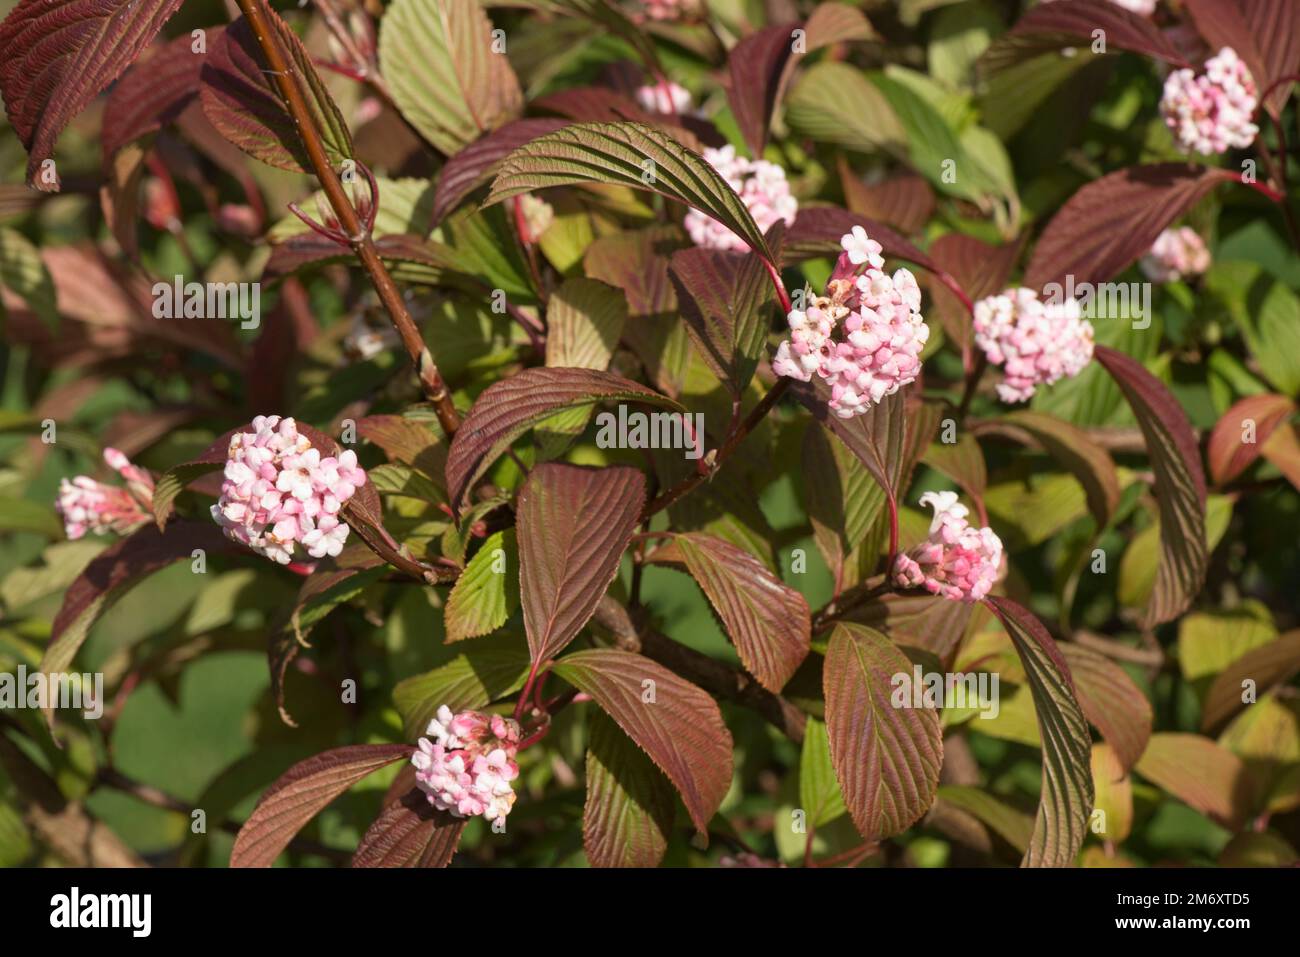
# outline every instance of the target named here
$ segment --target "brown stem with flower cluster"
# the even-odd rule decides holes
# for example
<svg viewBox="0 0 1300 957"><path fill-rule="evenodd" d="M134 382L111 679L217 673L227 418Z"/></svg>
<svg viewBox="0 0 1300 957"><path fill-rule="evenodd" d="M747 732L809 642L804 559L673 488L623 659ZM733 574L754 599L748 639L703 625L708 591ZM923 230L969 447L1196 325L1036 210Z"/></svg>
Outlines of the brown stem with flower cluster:
<svg viewBox="0 0 1300 957"><path fill-rule="evenodd" d="M426 396L433 405L444 432L450 437L459 428L460 420L448 388L418 330L392 277L382 262L369 231L363 226L328 159L314 114L309 108L296 78L297 72L268 22L260 0L237 0L270 67L272 79L286 108L291 115L314 172L350 245L368 274L414 365Z"/></svg>

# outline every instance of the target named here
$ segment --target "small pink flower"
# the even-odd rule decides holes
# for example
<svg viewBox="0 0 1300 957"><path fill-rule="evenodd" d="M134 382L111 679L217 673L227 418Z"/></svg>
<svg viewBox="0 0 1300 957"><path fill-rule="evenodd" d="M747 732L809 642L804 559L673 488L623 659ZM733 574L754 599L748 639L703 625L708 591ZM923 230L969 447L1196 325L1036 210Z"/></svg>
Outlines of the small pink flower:
<svg viewBox="0 0 1300 957"><path fill-rule="evenodd" d="M1172 71L1166 80L1160 105L1161 114L1182 149L1208 155L1223 153L1230 148L1247 148L1258 134L1258 127L1251 121L1258 104L1256 84L1250 72L1231 47L1225 47L1205 64L1205 73L1198 75L1186 68Z"/></svg>
<svg viewBox="0 0 1300 957"><path fill-rule="evenodd" d="M123 453L114 448L105 448L104 459L127 483L125 488L104 484L85 476L61 480L55 507L64 521L65 533L70 540L79 539L89 532L102 536L110 531L119 534L126 534L153 520L152 507L154 484L152 476L145 470L132 464Z"/></svg>
<svg viewBox="0 0 1300 957"><path fill-rule="evenodd" d="M518 779L519 769L514 759L519 744L519 726L512 720L471 710L454 713L445 705L439 708L426 733L433 739L421 738L411 760L416 772L416 782L432 805L457 817L484 816L489 822L506 817L516 798L511 781Z"/></svg>
<svg viewBox="0 0 1300 957"><path fill-rule="evenodd" d="M876 269L883 269L884 262L881 256L882 246L869 238L864 228L859 225L854 225L850 233L841 237L841 245L853 265L861 265L865 263Z"/></svg>
<svg viewBox="0 0 1300 957"><path fill-rule="evenodd" d="M1211 258L1204 241L1196 231L1188 226L1165 229L1156 239L1150 251L1141 258L1139 265L1145 275L1154 282L1165 283L1204 273L1210 266Z"/></svg>
<svg viewBox="0 0 1300 957"><path fill-rule="evenodd" d="M996 386L1000 398L1008 403L1028 400L1040 385L1051 385L1062 378L1077 375L1092 359L1094 348L1094 329L1082 316L1078 301L1071 298L1059 303L1041 301L1033 290L1019 286L975 303L973 323L976 344L982 349L990 362L1003 367L1004 380Z"/></svg>
<svg viewBox="0 0 1300 957"><path fill-rule="evenodd" d="M760 230L764 233L779 220L789 224L794 221L798 208L797 200L790 192L784 169L765 160L750 160L736 155L735 148L730 145L717 149L705 148L703 157L722 175L741 198ZM743 251L748 249L747 244L727 227L700 211L691 208L685 216L684 225L693 242L699 246L723 250Z"/></svg>
<svg viewBox="0 0 1300 957"><path fill-rule="evenodd" d="M956 492L945 491L924 493L919 501L936 509L927 540L909 551L898 555L893 570L894 583L902 587L921 587L933 594L952 600L975 602L984 598L998 578L1002 556L1002 542L989 527L973 528L967 521L968 510L958 503Z"/></svg>

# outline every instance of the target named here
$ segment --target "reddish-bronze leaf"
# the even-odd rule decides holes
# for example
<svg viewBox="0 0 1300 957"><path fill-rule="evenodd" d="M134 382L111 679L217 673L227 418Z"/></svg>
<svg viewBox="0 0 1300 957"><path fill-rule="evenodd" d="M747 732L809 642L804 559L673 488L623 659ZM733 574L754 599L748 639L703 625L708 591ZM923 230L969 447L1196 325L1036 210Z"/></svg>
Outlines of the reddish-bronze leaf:
<svg viewBox="0 0 1300 957"><path fill-rule="evenodd" d="M272 83L269 70L258 43L245 19L240 17L212 42L201 76L200 98L205 116L226 139L258 160L282 169L310 172L313 168L295 122ZM350 133L346 123L315 68L301 41L274 11L264 7L263 16L275 32L294 69L290 79L296 83L316 122L327 156L336 169L354 155Z"/></svg>
<svg viewBox="0 0 1300 957"><path fill-rule="evenodd" d="M1040 236L1021 284L1041 292L1050 283L1066 284L1066 276L1072 276L1075 284L1107 282L1148 251L1159 234L1217 184L1236 178L1225 170L1192 164L1166 163L1126 168L1107 175L1080 188L1055 215Z"/></svg>
<svg viewBox="0 0 1300 957"><path fill-rule="evenodd" d="M1300 68L1300 5L1290 0L1250 0L1242 4L1243 13L1255 40L1262 66L1262 73L1255 74L1256 83L1261 93L1276 83L1276 89L1266 98L1265 105L1272 113L1279 114L1293 87L1293 82L1279 82L1283 77L1294 76Z"/></svg>
<svg viewBox="0 0 1300 957"><path fill-rule="evenodd" d="M431 224L435 227L472 192L493 177L503 159L517 148L534 139L554 131L567 124L563 120L543 118L516 120L495 130L456 153L442 168L437 181Z"/></svg>
<svg viewBox="0 0 1300 957"><path fill-rule="evenodd" d="M201 70L207 53L194 51L194 40L187 32L141 58L112 89L104 109L102 125L102 146L106 168L114 154L126 144L157 130L176 119L198 94ZM207 43L217 43L224 27L207 29Z"/></svg>
<svg viewBox="0 0 1300 957"><path fill-rule="evenodd" d="M981 68L986 71L996 71L1041 54L1056 53L1065 48L1089 47L1094 41L1094 31L1103 31L1106 52L1129 51L1147 55L1179 67L1188 66L1169 39L1148 19L1107 0L1071 0L1067 2L1040 3L1024 14L1010 30L996 41L981 58Z"/></svg>
<svg viewBox="0 0 1300 957"><path fill-rule="evenodd" d="M879 840L901 832L921 818L934 802L943 755L943 741L938 712L932 707L895 706L893 675L913 673L911 661L884 635L860 625L839 623L830 638L822 674L832 761L846 806L861 835L869 840Z"/></svg>
<svg viewBox="0 0 1300 957"><path fill-rule="evenodd" d="M839 160L839 176L847 207L850 211L896 228L906 235L918 233L928 221L935 207L935 195L928 181L922 176L909 172L894 174L876 183L864 183L841 156Z"/></svg>
<svg viewBox="0 0 1300 957"><path fill-rule="evenodd" d="M767 304L772 300L772 288L762 261L757 255L692 247L673 253L669 273L676 290L683 318L700 355L734 396L742 394L749 383L763 348L770 319Z"/></svg>
<svg viewBox="0 0 1300 957"><path fill-rule="evenodd" d="M1032 841L1021 865L1032 867L1071 867L1087 832L1094 796L1091 769L1091 739L1085 714L1079 704L1067 661L1040 621L1031 612L1010 599L990 596L985 601L1003 624L1023 664L1032 696L1043 754L1042 789Z"/></svg>
<svg viewBox="0 0 1300 957"><path fill-rule="evenodd" d="M931 242L928 253L934 263L952 276L973 303L1000 292L1005 288L1023 245L1023 239L996 246L960 233L948 233ZM941 282L933 281L928 285L933 298L933 311L947 333L961 348L965 357L973 345L973 330L971 313L952 291Z"/></svg>
<svg viewBox="0 0 1300 957"><path fill-rule="evenodd" d="M312 817L358 781L383 767L409 757L416 750L409 744L376 744L341 747L317 754L293 766L266 791L236 836L230 859L230 867L270 867L290 841Z"/></svg>
<svg viewBox="0 0 1300 957"><path fill-rule="evenodd" d="M525 628L534 663L541 663L557 655L587 622L614 576L645 504L645 479L639 470L623 466L594 469L547 462L533 469L518 496L516 507L521 599Z"/></svg>
<svg viewBox="0 0 1300 957"><path fill-rule="evenodd" d="M916 647L931 652L945 661L964 636L972 614L973 605L926 594L887 593L848 612L844 619L865 625L885 633L896 645Z"/></svg>
<svg viewBox="0 0 1300 957"><path fill-rule="evenodd" d="M1155 585L1144 616L1147 628L1168 621L1185 611L1204 584L1209 558L1205 525L1207 490L1195 434L1181 405L1163 384L1134 359L1111 348L1098 345L1094 356L1116 381L1132 409L1142 431L1155 476L1155 493L1159 505L1161 553Z"/></svg>
<svg viewBox="0 0 1300 957"><path fill-rule="evenodd" d="M811 623L809 606L802 594L784 583L747 550L710 535L697 532L673 535L668 544L654 551L649 561L682 566L698 582L734 643L745 667L769 690L779 692L809 652Z"/></svg>
<svg viewBox="0 0 1300 957"><path fill-rule="evenodd" d="M1261 453L1262 447L1279 425L1287 421L1296 410L1295 404L1287 397L1275 394L1258 394L1241 399L1225 412L1213 428L1208 442L1207 457L1211 477L1216 485L1221 485L1235 478L1248 468Z"/></svg>
<svg viewBox="0 0 1300 957"><path fill-rule="evenodd" d="M675 785L698 831L704 832L730 786L732 775L732 740L715 701L704 691L642 655L612 649L578 651L557 661L552 669L555 674L589 695L657 765Z"/></svg>
<svg viewBox="0 0 1300 957"><path fill-rule="evenodd" d="M647 403L683 413L685 409L672 400L641 385L611 373L595 370L563 368L532 368L493 384L480 395L453 439L446 464L446 484L452 508L458 510L464 504L472 484L513 441L551 413L564 408L591 405L603 400Z"/></svg>
<svg viewBox="0 0 1300 957"><path fill-rule="evenodd" d="M761 156L766 143L773 114L787 87L795 66L803 55L838 42L872 39L875 34L865 17L857 10L842 2L821 3L806 21L772 26L757 31L739 41L728 54L729 83L727 88L728 100L741 133L754 156ZM802 49L795 53L796 29L802 29Z"/></svg>
<svg viewBox="0 0 1300 957"><path fill-rule="evenodd" d="M28 152L27 180L34 188L46 192L58 190L58 178L51 169L47 176L41 166L52 158L56 139L73 117L114 80L141 54L180 5L180 0L21 0L0 25L0 88L10 123Z"/></svg>
<svg viewBox="0 0 1300 957"><path fill-rule="evenodd" d="M447 866L454 854L467 820L454 817L448 812L436 810L423 792L413 789L406 792L399 800L389 803L362 837L351 863L353 868L441 868Z"/></svg>
<svg viewBox="0 0 1300 957"><path fill-rule="evenodd" d="M1251 809L1253 790L1247 767L1238 756L1208 738L1193 734L1175 733L1154 733L1134 770L1157 786L1223 826L1235 831L1240 829Z"/></svg>
<svg viewBox="0 0 1300 957"><path fill-rule="evenodd" d="M1151 705L1144 693L1119 665L1097 652L1075 643L1065 643L1059 647L1069 665L1079 703L1089 721L1098 728L1113 750L1125 773L1133 767L1145 749L1152 730L1153 714Z"/></svg>
<svg viewBox="0 0 1300 957"><path fill-rule="evenodd" d="M595 867L653 867L659 864L666 850L675 812L672 784L654 764L608 716L599 711L591 714L586 766L586 799L583 818L583 844L589 863Z"/></svg>
<svg viewBox="0 0 1300 957"><path fill-rule="evenodd" d="M1247 652L1235 660L1216 676L1205 698L1202 714L1202 730L1207 732L1221 724L1246 705L1242 700L1243 682L1247 680L1253 681L1257 696L1261 697L1271 689L1288 681L1300 670L1300 631L1292 631Z"/></svg>

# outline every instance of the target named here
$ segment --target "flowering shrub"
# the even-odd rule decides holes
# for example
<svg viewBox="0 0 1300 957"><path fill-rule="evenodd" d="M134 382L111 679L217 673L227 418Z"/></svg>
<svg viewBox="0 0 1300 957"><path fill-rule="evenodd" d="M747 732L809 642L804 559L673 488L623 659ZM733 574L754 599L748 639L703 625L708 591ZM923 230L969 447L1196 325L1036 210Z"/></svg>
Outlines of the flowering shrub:
<svg viewBox="0 0 1300 957"><path fill-rule="evenodd" d="M307 6L238 0L239 13L172 0L18 0L0 26L0 89L6 108L0 242L6 376L0 420L0 864L711 866L1295 865L1300 844L1300 634L1293 576L1300 561L1300 237L1295 216L1299 4L1283 0L726 4L589 0L486 6L470 0L315 0ZM77 701L13 690L19 673L67 677Z"/></svg>

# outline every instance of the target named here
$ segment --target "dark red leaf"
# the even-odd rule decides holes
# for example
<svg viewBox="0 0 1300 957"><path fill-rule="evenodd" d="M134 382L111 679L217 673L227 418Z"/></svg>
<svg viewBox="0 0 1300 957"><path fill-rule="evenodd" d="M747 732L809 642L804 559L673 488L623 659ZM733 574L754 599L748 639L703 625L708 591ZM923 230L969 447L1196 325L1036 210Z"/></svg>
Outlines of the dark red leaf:
<svg viewBox="0 0 1300 957"><path fill-rule="evenodd" d="M674 534L668 544L656 550L648 560L682 566L700 585L734 643L745 667L768 689L776 693L782 688L808 654L810 641L810 609L802 594L782 582L759 559L736 545L703 533Z"/></svg>
<svg viewBox="0 0 1300 957"><path fill-rule="evenodd" d="M840 623L832 632L823 671L827 730L834 769L849 813L862 836L877 841L901 832L921 818L934 802L943 758L943 737L937 710L929 705L897 707L893 702L894 674L912 674L911 661L881 633L859 625Z"/></svg>
<svg viewBox="0 0 1300 957"><path fill-rule="evenodd" d="M1010 599L990 596L985 602L1001 620L1024 666L1035 709L1043 752L1041 797L1032 839L1022 866L1071 867L1086 835L1094 798L1091 770L1091 739L1086 719L1078 702L1069 666L1057 645L1034 614Z"/></svg>
<svg viewBox="0 0 1300 957"><path fill-rule="evenodd" d="M201 72L200 97L204 113L215 128L230 142L262 162L283 169L310 172L314 169L295 122L272 83L270 71L258 43L244 17L233 22L212 44ZM349 129L298 37L273 10L263 9L263 14L295 68L292 77L314 117L327 155L336 168L354 155Z"/></svg>
<svg viewBox="0 0 1300 957"><path fill-rule="evenodd" d="M1232 172L1193 164L1169 163L1121 169L1080 188L1052 219L1039 238L1024 276L1023 285L1041 292L1049 283L1066 284L1066 276L1073 276L1074 284L1107 282L1148 251L1159 234L1217 184L1234 179Z"/></svg>
<svg viewBox="0 0 1300 957"><path fill-rule="evenodd" d="M448 812L436 810L421 791L414 789L405 793L397 802L389 803L363 836L350 865L356 868L395 868L406 867L439 868L447 866L454 854L467 820L454 817Z"/></svg>
<svg viewBox="0 0 1300 957"><path fill-rule="evenodd" d="M266 791L236 837L230 859L230 867L269 867L304 825L333 800L363 778L385 766L410 757L415 748L406 744L376 744L341 747L315 755L293 766Z"/></svg>
<svg viewBox="0 0 1300 957"><path fill-rule="evenodd" d="M547 462L534 468L520 491L516 507L521 600L526 634L535 665L557 655L588 621L615 575L645 503L645 478L639 470L627 467L593 469Z"/></svg>
<svg viewBox="0 0 1300 957"><path fill-rule="evenodd" d="M1291 0L1245 0L1242 7L1262 63L1262 72L1254 75L1261 94L1285 76L1294 76L1300 69L1300 5ZM1266 107L1275 114L1279 114L1293 87L1292 82L1278 83L1276 90L1266 99Z"/></svg>
<svg viewBox="0 0 1300 957"><path fill-rule="evenodd" d="M114 80L141 54L180 5L179 0L21 0L0 25L0 87L9 120L28 153L27 180L36 190L57 191L58 181L40 175L42 163L52 156L57 137L73 117Z"/></svg>
<svg viewBox="0 0 1300 957"><path fill-rule="evenodd" d="M591 696L668 777L676 787L698 832L707 832L709 822L729 788L732 777L732 740L715 701L704 691L642 655L612 649L577 651L555 662L553 673Z"/></svg>
<svg viewBox="0 0 1300 957"><path fill-rule="evenodd" d="M105 106L102 124L102 143L105 165L122 146L157 130L176 119L198 94L200 73L207 53L194 53L194 39L187 33L142 57L113 88ZM216 43L225 28L218 27L207 30L207 43Z"/></svg>
<svg viewBox="0 0 1300 957"><path fill-rule="evenodd" d="M1243 398L1228 409L1215 425L1209 438L1207 456L1211 477L1220 486L1241 474L1260 454L1263 445L1280 424L1285 423L1296 410L1295 404L1285 396L1273 394L1261 394Z"/></svg>
<svg viewBox="0 0 1300 957"><path fill-rule="evenodd" d="M1120 666L1100 653L1081 645L1066 642L1059 647L1069 665L1079 703L1085 715L1109 743L1125 773L1135 765L1145 749L1152 731L1153 719L1152 707L1145 694Z"/></svg>
<svg viewBox="0 0 1300 957"><path fill-rule="evenodd" d="M958 233L948 233L931 242L928 253L933 262L953 277L972 302L1000 293L1005 288L1023 246L1023 239L998 246ZM929 286L933 301L933 310L946 332L961 348L964 356L968 354L973 344L972 314L952 291L941 282L931 282Z"/></svg>
<svg viewBox="0 0 1300 957"><path fill-rule="evenodd" d="M908 172L898 173L871 184L862 181L841 156L839 166L841 184L846 204L850 211L897 229L906 235L918 234L928 221L935 208L935 194L929 183L923 176Z"/></svg>
<svg viewBox="0 0 1300 957"><path fill-rule="evenodd" d="M1181 405L1168 389L1136 360L1107 346L1096 346L1095 358L1117 382L1135 415L1144 436L1155 477L1155 494L1159 505L1161 554L1154 588L1144 616L1148 628L1170 620L1187 609L1204 583L1209 559L1205 525L1207 490L1195 434Z"/></svg>
<svg viewBox="0 0 1300 957"><path fill-rule="evenodd" d="M1109 0L1060 0L1038 4L1023 15L1010 30L996 41L981 58L981 68L987 71L996 71L1041 54L1056 53L1065 48L1091 47L1096 30L1103 31L1106 53L1124 50L1151 56L1179 67L1188 66L1171 42L1149 19L1134 13Z"/></svg>
<svg viewBox="0 0 1300 957"><path fill-rule="evenodd" d="M464 503L472 484L513 441L552 412L573 406L590 405L606 399L654 404L678 412L686 411L672 400L637 383L604 371L566 368L532 368L493 384L480 395L453 439L446 466L447 489L452 508L458 510Z"/></svg>

